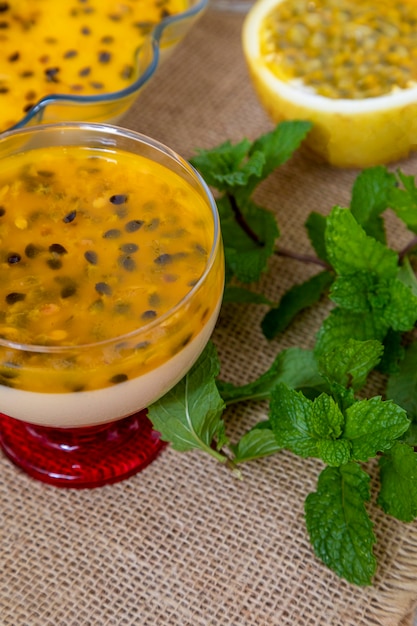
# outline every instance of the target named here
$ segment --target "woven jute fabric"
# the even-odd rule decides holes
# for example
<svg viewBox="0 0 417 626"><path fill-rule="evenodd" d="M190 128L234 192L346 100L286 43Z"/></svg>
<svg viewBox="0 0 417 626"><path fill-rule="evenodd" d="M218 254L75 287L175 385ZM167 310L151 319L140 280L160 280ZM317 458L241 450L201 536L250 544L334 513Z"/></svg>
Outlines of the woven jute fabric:
<svg viewBox="0 0 417 626"><path fill-rule="evenodd" d="M0 455L0 626L411 626L417 598L417 524L403 524L383 514L373 501L368 508L378 541L376 551L379 567L372 587L355 587L338 578L315 557L306 534L303 508L306 495L315 489L321 462L301 459L285 452L243 466L241 481L217 462L199 452L179 453L168 446L152 464L134 477L111 486L87 490L59 489L34 481ZM242 15L209 9L170 58L163 63L122 124L161 141L187 158L199 148L209 148L227 140L252 139L274 127L257 101L248 76L241 48ZM280 245L303 254L312 253L303 225L311 210L326 214L334 204L347 205L357 172L330 168L299 153L278 170L258 189L258 202L276 212L281 232ZM222 365L222 378L237 383L248 382L266 369L280 349L292 346L312 347L324 313L320 306L303 313L282 336L268 342L259 330L265 307L224 305L214 336ZM261 287L270 298L277 301L287 288L311 275L318 268L276 256ZM267 405L262 403L235 407L226 413L228 435L233 440L267 413ZM392 215L389 219L390 241L401 248L405 237ZM417 157L399 164L406 173L417 173ZM370 383L370 393L377 393L377 381ZM371 463L374 493L377 479Z"/></svg>

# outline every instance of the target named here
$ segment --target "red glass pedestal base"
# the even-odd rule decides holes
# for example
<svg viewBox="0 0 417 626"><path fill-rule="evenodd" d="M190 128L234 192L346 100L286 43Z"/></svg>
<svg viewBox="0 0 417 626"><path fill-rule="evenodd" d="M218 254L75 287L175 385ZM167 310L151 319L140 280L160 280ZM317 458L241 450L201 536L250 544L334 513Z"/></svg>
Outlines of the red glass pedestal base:
<svg viewBox="0 0 417 626"><path fill-rule="evenodd" d="M26 473L39 480L60 487L85 488L96 487L120 481L140 471L153 461L165 444L160 439L158 433L154 431L145 410L112 423L83 428L59 429L35 425L0 414L0 444L7 456Z"/></svg>

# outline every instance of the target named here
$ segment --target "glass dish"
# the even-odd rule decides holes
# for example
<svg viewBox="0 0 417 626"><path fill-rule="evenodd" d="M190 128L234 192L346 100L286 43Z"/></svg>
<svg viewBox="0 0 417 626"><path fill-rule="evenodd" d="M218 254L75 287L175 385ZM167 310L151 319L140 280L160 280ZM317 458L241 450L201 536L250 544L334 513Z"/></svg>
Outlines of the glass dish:
<svg viewBox="0 0 417 626"><path fill-rule="evenodd" d="M70 121L117 123L132 105L140 92L155 73L161 61L172 52L206 8L208 0L189 0L189 8L183 12L171 15L161 20L145 38L142 44L135 52L132 70L132 76L128 85L124 88L113 92L87 95L52 93L40 99L30 109L17 123L7 126L5 132L32 125ZM51 82L51 92L53 89L53 82Z"/></svg>
<svg viewBox="0 0 417 626"><path fill-rule="evenodd" d="M0 298L3 302L0 323L0 443L7 455L31 476L58 486L91 487L121 480L145 467L164 446L147 418L145 408L163 395L183 377L203 350L213 330L220 308L224 282L223 252L216 204L205 182L190 165L170 149L138 133L105 124L61 123L11 131L0 136L0 234L4 241Z"/></svg>

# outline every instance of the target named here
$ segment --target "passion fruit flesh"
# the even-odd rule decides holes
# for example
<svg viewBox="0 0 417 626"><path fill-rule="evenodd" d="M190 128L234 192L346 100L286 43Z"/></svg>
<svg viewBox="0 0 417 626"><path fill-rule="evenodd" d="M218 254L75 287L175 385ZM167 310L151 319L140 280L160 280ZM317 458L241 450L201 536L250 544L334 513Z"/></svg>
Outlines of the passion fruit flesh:
<svg viewBox="0 0 417 626"><path fill-rule="evenodd" d="M313 122L313 127L305 141L305 147L319 159L335 166L361 168L393 162L406 157L417 148L417 87L394 89L391 93L375 97L357 99L345 98L332 98L312 93L310 88L297 81L281 79L269 66L262 51L262 31L265 17L285 0L258 0L245 18L242 34L243 49L251 78L260 101L272 120L277 123L283 120L304 119Z"/></svg>

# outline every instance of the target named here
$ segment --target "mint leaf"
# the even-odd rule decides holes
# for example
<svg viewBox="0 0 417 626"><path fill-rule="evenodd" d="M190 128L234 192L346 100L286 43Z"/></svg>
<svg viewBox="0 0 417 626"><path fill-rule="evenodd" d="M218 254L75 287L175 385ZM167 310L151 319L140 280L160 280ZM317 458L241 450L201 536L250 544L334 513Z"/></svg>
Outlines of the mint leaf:
<svg viewBox="0 0 417 626"><path fill-rule="evenodd" d="M373 546L376 542L372 523L366 511L364 503L370 500L369 484L370 478L356 463L350 463L337 468L325 468L319 476L317 491L308 495L305 504L306 526L316 555L339 576L354 584L361 585L370 585L376 569L376 560L373 553Z"/></svg>
<svg viewBox="0 0 417 626"><path fill-rule="evenodd" d="M268 421L264 421L254 427L242 436L237 445L230 446L234 454L234 463L241 463L261 458L272 455L280 450L273 432Z"/></svg>
<svg viewBox="0 0 417 626"><path fill-rule="evenodd" d="M224 291L223 300L224 304L228 303L249 304L265 304L273 307L272 301L262 294L251 291L248 289L243 287L228 285L227 284Z"/></svg>
<svg viewBox="0 0 417 626"><path fill-rule="evenodd" d="M404 522L412 522L417 516L417 454L412 447L403 443L396 443L391 449L388 454L380 458L379 462L381 487L378 497L378 503L387 514L391 515Z"/></svg>
<svg viewBox="0 0 417 626"><path fill-rule="evenodd" d="M369 374L376 366L380 361L383 351L383 345L378 341L374 340L360 341L352 339L348 339L345 343L321 355L319 359L319 371L329 380L334 381L345 387L351 387L356 391L364 385Z"/></svg>
<svg viewBox="0 0 417 626"><path fill-rule="evenodd" d="M199 170L208 185L216 188L220 191L224 191L232 189L239 186L243 186L247 185L249 178L254 175L260 178L265 162L265 158L259 151L250 158L248 156L250 148L252 144L248 139L244 139L235 145L227 141L210 150L198 150L196 155L190 159L190 163Z"/></svg>
<svg viewBox="0 0 417 626"><path fill-rule="evenodd" d="M260 152L264 155L265 161L261 178L265 178L277 168L289 159L301 144L312 127L312 123L308 121L292 120L279 123L274 130L262 136L255 140L250 150L250 154Z"/></svg>
<svg viewBox="0 0 417 626"><path fill-rule="evenodd" d="M269 398L274 387L281 382L295 389L302 389L311 388L315 390L322 390L324 386L324 381L318 370L317 362L312 351L294 347L282 351L278 354L270 368L255 380L247 384L239 386L219 380L217 382L218 389L226 404L251 400L263 400Z"/></svg>
<svg viewBox="0 0 417 626"><path fill-rule="evenodd" d="M397 215L407 226L412 232L417 233L417 190L413 176L406 175L399 171L397 175L404 188L394 187L391 189L389 199L389 205Z"/></svg>
<svg viewBox="0 0 417 626"><path fill-rule="evenodd" d="M311 212L306 220L305 225L309 239L318 257L324 261L328 262L325 240L326 217L316 212Z"/></svg>
<svg viewBox="0 0 417 626"><path fill-rule="evenodd" d="M382 278L393 278L397 275L398 261L398 254L372 237L368 236L349 210L335 206L328 217L325 236L326 246L329 261L338 274L351 274L361 271L371 272Z"/></svg>
<svg viewBox="0 0 417 626"><path fill-rule="evenodd" d="M226 264L241 283L250 283L258 281L262 274L267 269L269 259L275 249L275 242L279 235L279 231L274 214L270 211L260 207L248 199L244 207L240 207L241 212L250 228L256 235L259 242L253 240L237 222L228 197L223 197L217 204L220 216Z"/></svg>
<svg viewBox="0 0 417 626"><path fill-rule="evenodd" d="M326 271L323 271L301 284L292 287L282 297L277 307L270 309L263 319L261 323L262 330L266 338L271 339L286 329L296 315L303 310L313 305L320 299L324 292L331 284L333 280L333 275Z"/></svg>
<svg viewBox="0 0 417 626"><path fill-rule="evenodd" d="M368 400L358 401L346 410L343 437L349 440L352 445L352 460L365 461L376 456L378 452L383 452L391 448L396 439L406 432L410 423L405 411L391 401L382 401L380 397L374 397Z"/></svg>
<svg viewBox="0 0 417 626"><path fill-rule="evenodd" d="M387 398L391 399L397 404L407 411L409 418L415 420L417 419L417 343L413 342L405 351L404 358L400 364L398 373L391 375L388 380L386 390Z"/></svg>
<svg viewBox="0 0 417 626"><path fill-rule="evenodd" d="M392 189L395 188L396 178L394 174L388 172L384 166L378 166L366 169L357 176L352 189L352 196L350 206L351 213L362 226L367 234L384 243L386 239L384 225L380 215L390 204L389 198Z"/></svg>
<svg viewBox="0 0 417 626"><path fill-rule="evenodd" d="M161 438L165 441L169 441L174 449L180 451L188 451L194 449L201 449L223 462L227 461L226 457L212 448L213 440L217 438L223 443L225 443L224 424L221 418L224 408L224 403L217 390L215 379L218 375L220 367L216 351L212 343L209 343L198 360L181 381L170 391L148 408L148 416L156 430L161 433Z"/></svg>
<svg viewBox="0 0 417 626"><path fill-rule="evenodd" d="M357 313L339 307L332 310L318 331L315 349L316 356L330 351L344 344L350 339L354 339L360 341L372 340L374 339L382 342L388 331L388 327L387 322L379 317L372 314L372 312L364 313Z"/></svg>
<svg viewBox="0 0 417 626"><path fill-rule="evenodd" d="M271 396L269 419L279 447L285 448L302 457L309 456L323 458L328 464L337 465L346 463L350 458L350 443L334 441L341 435L344 421L344 417L334 400L326 394L322 394L313 401L306 398L301 392L296 392L280 382L274 389Z"/></svg>

